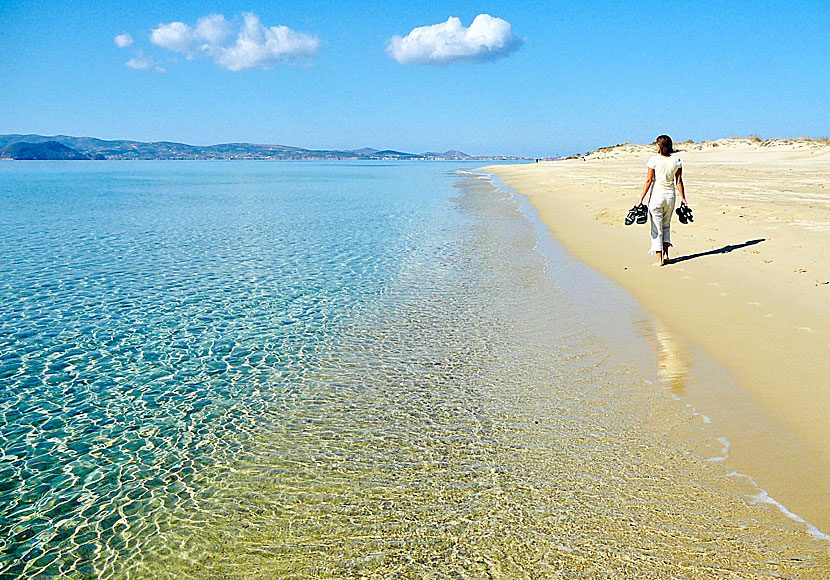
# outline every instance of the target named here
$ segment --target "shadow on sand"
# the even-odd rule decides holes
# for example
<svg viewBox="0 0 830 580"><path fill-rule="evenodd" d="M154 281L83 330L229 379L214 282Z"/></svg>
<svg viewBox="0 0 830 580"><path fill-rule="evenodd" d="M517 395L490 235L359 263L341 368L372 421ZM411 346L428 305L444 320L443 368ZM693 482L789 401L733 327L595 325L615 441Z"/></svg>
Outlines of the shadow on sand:
<svg viewBox="0 0 830 580"><path fill-rule="evenodd" d="M758 244L767 240L764 238L750 240L740 244L728 245L718 249L687 255L680 256L671 259L671 263L674 264L689 260L711 255L724 254L731 252L734 250L739 249Z"/></svg>

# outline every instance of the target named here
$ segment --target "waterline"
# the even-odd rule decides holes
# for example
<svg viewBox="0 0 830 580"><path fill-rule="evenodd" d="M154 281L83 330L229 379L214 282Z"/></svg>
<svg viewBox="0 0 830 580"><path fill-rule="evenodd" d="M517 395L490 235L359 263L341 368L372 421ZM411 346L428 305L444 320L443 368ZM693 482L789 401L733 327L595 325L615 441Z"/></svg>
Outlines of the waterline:
<svg viewBox="0 0 830 580"><path fill-rule="evenodd" d="M86 196L72 198L84 218L36 221L41 241L25 239L39 250L29 255L5 240L7 285L3 287L3 335L12 337L3 402L4 467L13 468L6 519L14 521L3 562L7 575L122 578L171 577L461 577L546 575L722 577L726 574L783 573L809 578L826 576L827 557L806 534L772 511L752 507L743 499L750 485L725 478L721 467L681 445L690 415L632 371L618 365L586 326L573 319L572 306L538 252L535 231L511 196L483 179L452 175L443 163L353 168L345 164L185 164L140 174L100 176L125 194L84 207ZM84 226L93 214L105 227Z"/></svg>

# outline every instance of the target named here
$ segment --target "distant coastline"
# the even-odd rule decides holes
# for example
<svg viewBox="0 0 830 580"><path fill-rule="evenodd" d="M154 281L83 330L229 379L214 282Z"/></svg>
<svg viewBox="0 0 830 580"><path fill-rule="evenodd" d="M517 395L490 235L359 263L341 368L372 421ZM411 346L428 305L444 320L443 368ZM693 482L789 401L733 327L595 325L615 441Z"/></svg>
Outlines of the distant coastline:
<svg viewBox="0 0 830 580"><path fill-rule="evenodd" d="M387 149L383 150L368 148L349 150L320 150L280 145L241 143L231 143L203 146L198 146L172 142L143 142L127 140L105 140L89 137L78 137L62 135L48 136L33 134L0 134L0 159L93 160L473 160L496 160L523 161L531 158L504 155L488 156L469 155L460 151L428 152L416 154Z"/></svg>

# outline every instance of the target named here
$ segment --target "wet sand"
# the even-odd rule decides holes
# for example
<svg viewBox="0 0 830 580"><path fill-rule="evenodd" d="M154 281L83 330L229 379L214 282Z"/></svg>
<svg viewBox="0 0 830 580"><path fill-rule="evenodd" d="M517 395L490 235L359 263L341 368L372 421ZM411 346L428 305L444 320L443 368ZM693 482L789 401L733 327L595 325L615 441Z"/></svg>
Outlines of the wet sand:
<svg viewBox="0 0 830 580"><path fill-rule="evenodd" d="M707 387L684 391L683 398L711 418L731 441L728 462L736 471L750 475L777 500L827 533L830 526L830 290L830 146L824 141L726 139L713 142L678 144L684 164L684 180L695 222L685 225L672 220L673 263L663 268L653 267L654 257L648 254L648 225L623 226L625 214L639 197L653 146L627 144L600 150L580 158L534 164L485 168L536 206L541 220L575 257L629 290L683 346L692 362L698 348L733 374L738 389L720 383L716 372Z"/></svg>

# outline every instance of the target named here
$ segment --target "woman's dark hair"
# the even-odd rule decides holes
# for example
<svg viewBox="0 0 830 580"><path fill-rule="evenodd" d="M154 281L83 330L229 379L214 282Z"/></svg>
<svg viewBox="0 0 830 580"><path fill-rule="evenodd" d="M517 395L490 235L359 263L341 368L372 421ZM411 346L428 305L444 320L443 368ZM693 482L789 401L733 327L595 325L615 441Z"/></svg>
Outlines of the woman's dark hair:
<svg viewBox="0 0 830 580"><path fill-rule="evenodd" d="M664 156L669 156L676 151L673 148L673 144L672 140L670 136L664 134L657 137L656 141L658 148L660 154Z"/></svg>

